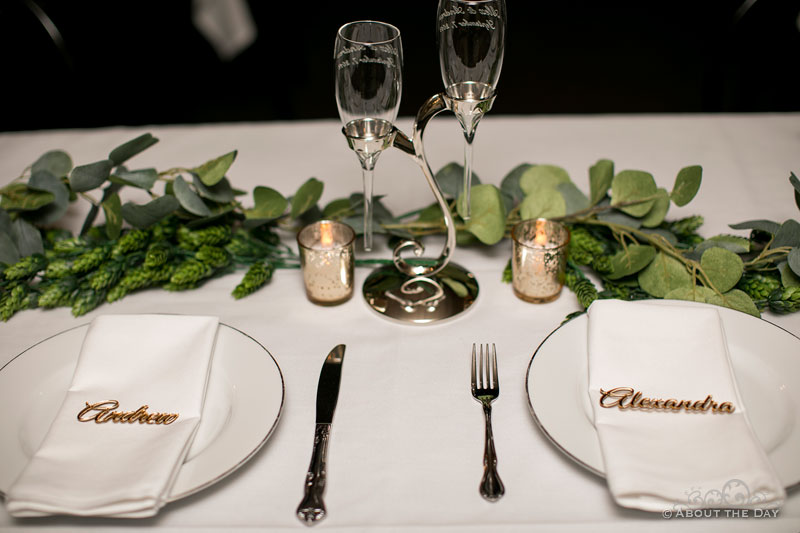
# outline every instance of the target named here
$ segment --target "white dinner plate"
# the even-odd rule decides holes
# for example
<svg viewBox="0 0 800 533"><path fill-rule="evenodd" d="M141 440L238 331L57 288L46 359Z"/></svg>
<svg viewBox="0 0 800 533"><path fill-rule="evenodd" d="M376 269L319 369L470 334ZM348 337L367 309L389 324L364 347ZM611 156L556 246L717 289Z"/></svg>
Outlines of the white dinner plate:
<svg viewBox="0 0 800 533"><path fill-rule="evenodd" d="M217 482L240 467L258 451L271 435L282 413L285 393L282 373L273 356L259 343L244 333L224 324L219 325L203 413L195 439L169 496L169 501L174 501L199 491ZM38 343L15 357L0 370L0 494L4 495L37 449L60 407L70 383L88 324L67 330Z"/></svg>
<svg viewBox="0 0 800 533"><path fill-rule="evenodd" d="M800 339L771 323L731 309L715 307L719 312L726 336L737 383L753 429L767 452L783 484L788 488L800 484L800 390ZM588 394L587 332L588 316L582 315L558 327L538 347L529 364L526 379L526 388L530 409L537 424L554 445L579 464L598 475L605 476L605 470ZM708 305L680 302L689 305Z"/></svg>

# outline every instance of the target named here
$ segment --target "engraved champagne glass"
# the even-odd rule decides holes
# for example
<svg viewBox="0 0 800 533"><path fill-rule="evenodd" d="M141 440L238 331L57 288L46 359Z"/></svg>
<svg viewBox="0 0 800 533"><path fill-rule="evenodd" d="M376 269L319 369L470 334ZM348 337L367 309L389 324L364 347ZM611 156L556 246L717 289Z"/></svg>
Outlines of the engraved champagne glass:
<svg viewBox="0 0 800 533"><path fill-rule="evenodd" d="M396 26L376 21L356 21L344 25L338 30L335 46L334 58L336 74L336 100L345 135L351 148L356 152L362 169L364 200L364 249L368 251L372 249L372 196L374 167L381 152L390 146L394 122L397 116L402 90L402 49L400 33Z"/></svg>
<svg viewBox="0 0 800 533"><path fill-rule="evenodd" d="M506 17L505 0L439 0L437 16L437 40L441 71L446 94L452 101L452 108L462 128L465 140L464 157L463 205L462 210L465 220L470 218L470 189L472 178L472 146L477 126L481 118L491 107L502 66L505 42Z"/></svg>

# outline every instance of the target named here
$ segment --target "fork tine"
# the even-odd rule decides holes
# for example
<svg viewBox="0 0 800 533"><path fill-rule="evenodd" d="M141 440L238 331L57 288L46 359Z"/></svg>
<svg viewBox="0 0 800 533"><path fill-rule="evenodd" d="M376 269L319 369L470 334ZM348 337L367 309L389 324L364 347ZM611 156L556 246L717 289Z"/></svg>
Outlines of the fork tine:
<svg viewBox="0 0 800 533"><path fill-rule="evenodd" d="M486 371L486 368L484 364L484 351L483 346L481 343L480 350L480 388L485 390L486 386L486 379L485 375ZM488 357L488 352L487 355Z"/></svg>
<svg viewBox="0 0 800 533"><path fill-rule="evenodd" d="M471 376L471 385L473 393L474 393L477 387L476 372L476 346L473 342L472 351Z"/></svg>
<svg viewBox="0 0 800 533"><path fill-rule="evenodd" d="M497 368L496 347L494 343L492 343L492 363L493 383L492 388L499 388L499 376ZM488 351L488 344L487 346L487 353Z"/></svg>

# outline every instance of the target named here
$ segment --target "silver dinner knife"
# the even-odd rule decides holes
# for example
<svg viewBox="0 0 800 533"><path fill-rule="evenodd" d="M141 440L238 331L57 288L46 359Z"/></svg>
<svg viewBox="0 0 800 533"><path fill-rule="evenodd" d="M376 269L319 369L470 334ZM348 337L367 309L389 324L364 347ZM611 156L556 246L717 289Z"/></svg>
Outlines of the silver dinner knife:
<svg viewBox="0 0 800 533"><path fill-rule="evenodd" d="M320 375L317 392L316 407L316 420L314 442L311 461L306 477L304 497L297 509L297 517L309 527L327 516L323 497L326 481L326 458L328 445L330 437L331 425L339 394L341 371L345 350L345 345L341 344L333 348L325 360Z"/></svg>

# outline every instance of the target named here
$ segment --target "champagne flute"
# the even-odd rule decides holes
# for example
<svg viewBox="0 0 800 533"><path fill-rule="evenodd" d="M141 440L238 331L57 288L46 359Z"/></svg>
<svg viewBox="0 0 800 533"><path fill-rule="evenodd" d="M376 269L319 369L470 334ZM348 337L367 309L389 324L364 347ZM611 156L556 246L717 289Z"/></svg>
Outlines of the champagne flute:
<svg viewBox="0 0 800 533"><path fill-rule="evenodd" d="M400 33L396 26L376 21L358 21L343 25L337 33L334 56L336 75L336 97L339 114L344 125L343 131L351 148L357 153L362 169L364 200L364 250L372 250L372 195L374 168L380 153L390 146L394 122L397 116L402 90L402 47Z"/></svg>
<svg viewBox="0 0 800 533"><path fill-rule="evenodd" d="M491 107L503 62L506 20L505 0L439 0L437 16L437 38L441 72L447 95L453 102L453 110L462 128L465 139L463 197L462 211L466 220L470 218L470 189L472 177L472 146L477 126L484 113Z"/></svg>

